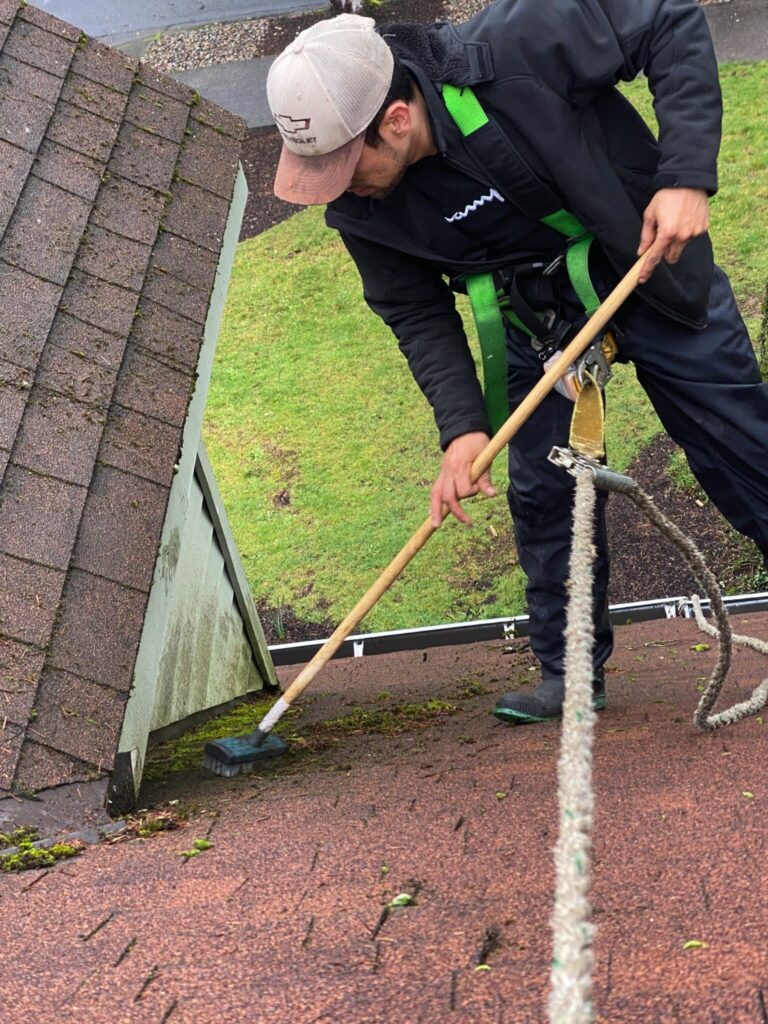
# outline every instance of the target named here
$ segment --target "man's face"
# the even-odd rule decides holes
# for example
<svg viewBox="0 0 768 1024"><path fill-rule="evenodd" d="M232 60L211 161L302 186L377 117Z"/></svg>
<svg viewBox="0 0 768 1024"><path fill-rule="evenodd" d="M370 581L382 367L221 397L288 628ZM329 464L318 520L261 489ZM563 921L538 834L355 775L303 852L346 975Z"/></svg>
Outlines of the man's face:
<svg viewBox="0 0 768 1024"><path fill-rule="evenodd" d="M381 139L376 149L364 144L360 159L357 164L348 190L359 196L381 199L391 195L404 176L408 166L408 162L405 152L393 147L386 140Z"/></svg>

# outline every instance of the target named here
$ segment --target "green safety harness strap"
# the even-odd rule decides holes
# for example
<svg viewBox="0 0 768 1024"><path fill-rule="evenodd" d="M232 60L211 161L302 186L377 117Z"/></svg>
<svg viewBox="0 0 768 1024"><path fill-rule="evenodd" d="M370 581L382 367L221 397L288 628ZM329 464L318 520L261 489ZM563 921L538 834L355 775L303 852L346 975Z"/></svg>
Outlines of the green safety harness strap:
<svg viewBox="0 0 768 1024"><path fill-rule="evenodd" d="M509 307L508 300L502 289L497 291L492 272L465 275L465 282L481 346L486 410L494 434L509 416L506 380L506 334L505 319L517 328L532 337L532 333ZM540 218L541 222L565 236L568 241L566 256L566 269L575 292L588 315L592 315L601 302L591 282L588 264L590 247L594 238L569 211L561 209ZM463 136L468 137L488 123L489 119L471 88L444 83L441 88L446 107Z"/></svg>

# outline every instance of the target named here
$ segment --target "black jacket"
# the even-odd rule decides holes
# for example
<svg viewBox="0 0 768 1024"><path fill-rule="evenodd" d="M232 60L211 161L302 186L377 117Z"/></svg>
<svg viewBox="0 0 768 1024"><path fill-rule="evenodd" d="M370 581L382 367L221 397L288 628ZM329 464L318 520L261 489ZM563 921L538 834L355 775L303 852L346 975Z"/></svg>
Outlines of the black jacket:
<svg viewBox="0 0 768 1024"><path fill-rule="evenodd" d="M595 235L616 272L623 275L635 261L644 210L656 190L666 187L717 188L716 165L720 134L721 107L717 68L706 20L696 0L497 0L463 25L390 25L379 29L415 78L426 100L437 147L449 163L492 184L514 205L517 191L497 158L498 172L491 170L500 145L484 154L465 141L445 108L436 86L442 82L471 86L486 112L538 181ZM466 252L434 252L419 239L417 211L409 205L407 177L390 198L379 202L346 194L327 207L326 223L339 230L361 273L367 302L395 332L417 382L434 408L443 448L461 432L489 429L462 326L443 276L492 269L491 265L467 259ZM712 270L711 246L707 235L691 241L676 266L661 265L639 294L659 312L690 327L704 327ZM620 80L632 80L643 70L648 77L659 125L658 143L615 85ZM513 263L517 254L510 252L502 262Z"/></svg>

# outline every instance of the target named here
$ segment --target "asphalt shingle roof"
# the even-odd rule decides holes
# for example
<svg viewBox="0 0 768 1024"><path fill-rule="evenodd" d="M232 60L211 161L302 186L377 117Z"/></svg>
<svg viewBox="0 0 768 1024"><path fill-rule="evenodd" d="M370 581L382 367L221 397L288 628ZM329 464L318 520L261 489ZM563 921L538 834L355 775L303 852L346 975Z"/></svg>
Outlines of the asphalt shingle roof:
<svg viewBox="0 0 768 1024"><path fill-rule="evenodd" d="M195 386L197 361L238 164L243 124L188 89L31 6L0 0L0 796L97 778L113 765L188 404Z"/></svg>

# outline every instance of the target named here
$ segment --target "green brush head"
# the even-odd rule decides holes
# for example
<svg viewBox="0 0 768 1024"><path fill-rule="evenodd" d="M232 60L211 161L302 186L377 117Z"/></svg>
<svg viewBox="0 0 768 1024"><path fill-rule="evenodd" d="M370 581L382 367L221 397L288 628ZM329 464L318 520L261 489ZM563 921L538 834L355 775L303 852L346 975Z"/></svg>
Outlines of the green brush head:
<svg viewBox="0 0 768 1024"><path fill-rule="evenodd" d="M286 752L287 744L279 737L272 734L265 734L258 730L245 736L224 738L206 743L204 753L204 768L219 774L229 776L245 771L260 761L280 756Z"/></svg>

